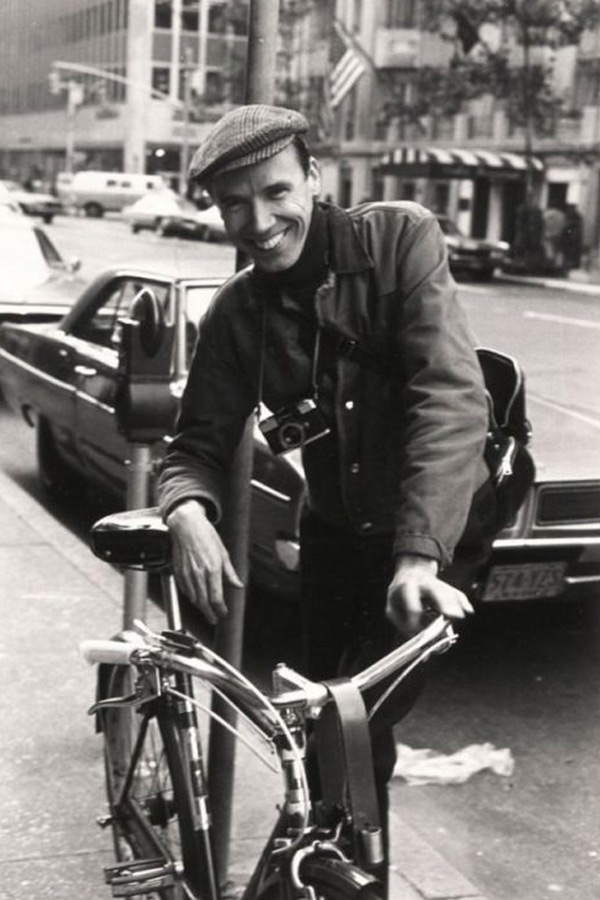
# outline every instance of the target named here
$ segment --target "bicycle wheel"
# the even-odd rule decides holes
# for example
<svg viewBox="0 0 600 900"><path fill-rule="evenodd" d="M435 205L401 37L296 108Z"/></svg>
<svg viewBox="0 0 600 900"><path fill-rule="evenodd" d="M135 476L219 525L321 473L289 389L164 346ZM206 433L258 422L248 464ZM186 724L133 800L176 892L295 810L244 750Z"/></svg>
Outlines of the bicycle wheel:
<svg viewBox="0 0 600 900"><path fill-rule="evenodd" d="M214 896L205 888L212 860L208 858L204 833L195 830L193 800L189 789L179 730L172 706L164 696L136 711L130 707L110 708L103 711L101 724L104 737L106 784L116 856L121 861L158 859L164 864L177 863L183 867L182 884L158 889L154 893L165 900L174 900L179 897ZM107 681L107 697L124 696L131 692L131 669L123 666L112 666Z"/></svg>
<svg viewBox="0 0 600 900"><path fill-rule="evenodd" d="M359 868L345 861L315 856L307 858L301 866L301 877L304 883L314 889L317 900L385 900L383 889L379 882L373 881L371 877ZM277 879L264 886L257 896L255 900L284 900L288 896Z"/></svg>

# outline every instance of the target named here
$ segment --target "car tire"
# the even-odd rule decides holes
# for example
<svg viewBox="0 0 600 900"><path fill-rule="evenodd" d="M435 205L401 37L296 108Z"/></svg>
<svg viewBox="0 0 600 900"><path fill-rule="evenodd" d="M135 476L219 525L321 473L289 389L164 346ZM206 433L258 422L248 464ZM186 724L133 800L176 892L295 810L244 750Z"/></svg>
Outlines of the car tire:
<svg viewBox="0 0 600 900"><path fill-rule="evenodd" d="M86 216L90 218L100 218L104 215L104 210L100 204L96 202L89 202L85 204L84 209Z"/></svg>
<svg viewBox="0 0 600 900"><path fill-rule="evenodd" d="M47 214L42 216L44 223L49 225L52 223L53 219L53 214Z"/></svg>
<svg viewBox="0 0 600 900"><path fill-rule="evenodd" d="M494 273L494 267L484 269L476 275L476 279L483 282L488 282L492 280Z"/></svg>
<svg viewBox="0 0 600 900"><path fill-rule="evenodd" d="M46 495L53 500L64 502L80 496L85 487L84 478L70 466L59 453L50 424L41 416L37 422L36 435L36 449L39 481Z"/></svg>
<svg viewBox="0 0 600 900"><path fill-rule="evenodd" d="M131 226L131 230L133 234L136 234L141 230L139 225L135 224L132 224Z"/></svg>

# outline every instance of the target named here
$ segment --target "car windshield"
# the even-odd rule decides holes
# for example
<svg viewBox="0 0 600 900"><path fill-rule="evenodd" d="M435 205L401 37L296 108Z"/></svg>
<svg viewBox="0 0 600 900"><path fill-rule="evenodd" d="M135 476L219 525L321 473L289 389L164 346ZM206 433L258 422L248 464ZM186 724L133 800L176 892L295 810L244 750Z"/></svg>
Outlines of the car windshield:
<svg viewBox="0 0 600 900"><path fill-rule="evenodd" d="M442 232L447 235L458 236L463 236L462 233L458 227L451 219L444 217L438 217L438 221L440 225Z"/></svg>
<svg viewBox="0 0 600 900"><path fill-rule="evenodd" d="M44 234L36 229L27 227L21 227L3 221L0 225L0 267L4 277L19 273L30 282L35 282L47 276L48 266L59 266L63 263L60 255L54 246Z"/></svg>

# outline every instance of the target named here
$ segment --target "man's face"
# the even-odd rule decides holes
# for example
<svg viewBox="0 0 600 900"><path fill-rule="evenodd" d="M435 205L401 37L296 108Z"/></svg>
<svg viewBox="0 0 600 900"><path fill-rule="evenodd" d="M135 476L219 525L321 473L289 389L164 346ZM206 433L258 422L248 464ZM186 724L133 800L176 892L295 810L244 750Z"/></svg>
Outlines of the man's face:
<svg viewBox="0 0 600 900"><path fill-rule="evenodd" d="M216 176L211 186L211 193L221 212L226 230L235 247L252 259L257 267L267 272L279 272L287 269L298 260L305 242L313 208L313 200L321 186L316 162L311 158L309 173L305 175L295 146L289 145L273 157L255 164Z"/></svg>

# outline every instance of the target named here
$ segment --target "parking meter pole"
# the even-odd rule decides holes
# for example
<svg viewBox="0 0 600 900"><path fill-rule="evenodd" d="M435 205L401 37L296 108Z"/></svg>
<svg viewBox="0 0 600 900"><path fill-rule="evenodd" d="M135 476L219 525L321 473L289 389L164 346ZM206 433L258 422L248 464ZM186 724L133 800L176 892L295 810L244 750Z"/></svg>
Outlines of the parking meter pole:
<svg viewBox="0 0 600 900"><path fill-rule="evenodd" d="M209 743L208 765L210 794L220 801L212 807L214 843L217 869L221 885L227 881L231 828L236 739L225 727L211 728ZM245 103L273 103L276 54L279 14L279 0L250 0ZM250 510L250 488L253 454L252 423L249 419L234 460L222 528L222 536L236 570L245 585L248 580L248 557ZM243 638L246 591L229 587L225 594L229 614L217 627L216 650L236 666L241 666L243 653ZM236 718L230 707L215 695L212 709L234 726ZM245 264L238 256L237 269Z"/></svg>
<svg viewBox="0 0 600 900"><path fill-rule="evenodd" d="M133 443L129 444L129 459L127 463L127 509L139 509L149 506L150 482L152 471L152 459L151 448L150 444ZM123 629L131 629L136 618L145 621L146 615L148 584L148 574L143 571L128 569L125 574L123 614Z"/></svg>

